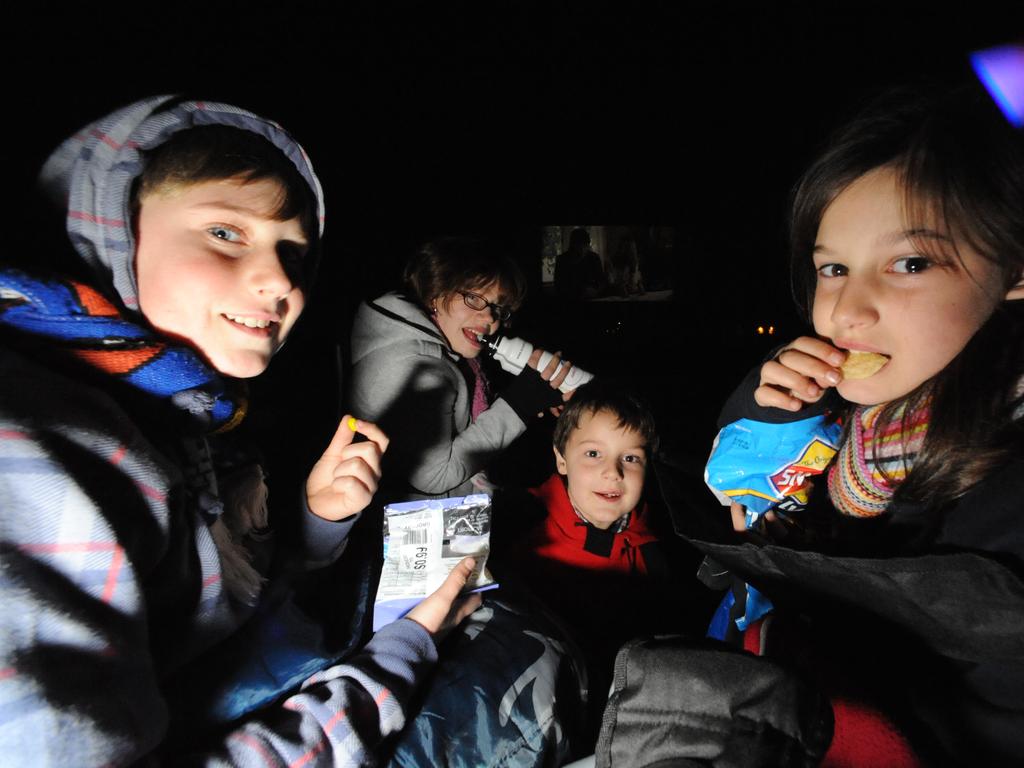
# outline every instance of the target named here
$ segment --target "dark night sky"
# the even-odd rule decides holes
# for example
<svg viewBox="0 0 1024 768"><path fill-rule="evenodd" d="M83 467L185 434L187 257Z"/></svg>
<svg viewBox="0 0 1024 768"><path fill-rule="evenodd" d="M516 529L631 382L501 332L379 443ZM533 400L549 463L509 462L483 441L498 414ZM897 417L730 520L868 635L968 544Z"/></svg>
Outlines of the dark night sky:
<svg viewBox="0 0 1024 768"><path fill-rule="evenodd" d="M33 158L19 150L19 164L30 165L56 140L89 118L135 97L156 92L186 92L240 103L278 118L305 142L324 176L337 216L360 221L394 217L508 220L549 216L553 210L589 213L621 221L620 211L686 218L745 216L755 209L777 219L778 186L785 187L838 115L875 87L922 74L950 78L966 72L966 51L1006 40L1021 24L1005 15L1013 3L759 2L634 3L620 13L592 3L312 3L184 2L160 10L140 6L113 21L98 21L86 10L43 3L36 23L6 24L4 52L8 84L17 103L44 109L28 112Z"/></svg>
<svg viewBox="0 0 1024 768"><path fill-rule="evenodd" d="M712 352L712 371L694 371L693 396L712 416L738 372L752 364L751 345L737 341L738 328L763 320L799 332L787 290L784 227L786 191L837 120L879 87L921 77L952 81L968 78L967 52L1024 35L1021 14L1007 16L1013 2L679 2L623 4L621 11L585 2L315 3L185 2L162 5L105 6L109 20L55 3L37 3L32 20L4 25L2 53L10 109L3 158L9 182L28 185L47 151L81 124L133 98L158 92L181 92L240 104L281 121L303 142L318 168L328 198L328 263L305 331L311 344L354 306L354 300L384 279L377 265L393 265L422 234L471 230L501 234L516 248L535 248L539 225L570 221L675 225L677 302L642 320L628 344L610 338L607 357L586 361L595 369L643 360L652 379L679 385L660 359L696 348Z"/></svg>

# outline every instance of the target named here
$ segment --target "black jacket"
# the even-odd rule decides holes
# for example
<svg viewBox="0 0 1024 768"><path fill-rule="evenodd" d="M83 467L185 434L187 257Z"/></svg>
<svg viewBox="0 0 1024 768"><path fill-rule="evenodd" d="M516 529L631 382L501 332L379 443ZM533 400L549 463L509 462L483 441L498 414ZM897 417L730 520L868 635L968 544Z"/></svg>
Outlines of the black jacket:
<svg viewBox="0 0 1024 768"><path fill-rule="evenodd" d="M801 651L785 661L800 680L818 684L843 678L894 719L926 762L939 764L1018 765L1024 753L1024 530L1019 517L1024 497L1024 456L1018 456L991 474L986 480L940 513L894 502L883 516L868 520L843 517L831 509L824 481L814 489L807 528L779 542L740 536L731 531L728 514L713 498L694 469L663 462L655 467L664 500L671 512L677 532L719 564L758 588L773 601L778 617L798 617ZM812 410L794 414L754 404L755 370L723 408L720 425L742 418L771 421L808 417ZM803 687L804 698L764 696L736 722L770 724L792 715L795 707L817 712L815 693ZM730 745L748 738L750 729L720 733L719 760L705 750L698 765L729 765ZM708 682L704 688L729 701L742 701L743 681L724 678ZM786 764L801 764L820 755L816 741L808 739ZM747 764L770 764L757 759L758 744L749 741ZM809 720L801 733L820 734L820 721ZM839 670L839 674L815 675L814 666ZM837 403L824 401L812 409L819 412Z"/></svg>
<svg viewBox="0 0 1024 768"><path fill-rule="evenodd" d="M778 608L812 618L819 652L847 670L897 716L924 754L964 763L991 765L1017 763L1024 754L1024 527L1019 516L1024 509L1024 456L1018 455L949 506L939 511L894 502L878 520L850 519L833 511L824 481L816 487L812 507L817 529L786 546L770 543L695 542L699 548L770 596ZM719 419L720 426L742 418L776 421L808 417L807 411L795 414L754 404L757 373L755 369L727 402ZM816 404L819 411L838 405L836 400Z"/></svg>

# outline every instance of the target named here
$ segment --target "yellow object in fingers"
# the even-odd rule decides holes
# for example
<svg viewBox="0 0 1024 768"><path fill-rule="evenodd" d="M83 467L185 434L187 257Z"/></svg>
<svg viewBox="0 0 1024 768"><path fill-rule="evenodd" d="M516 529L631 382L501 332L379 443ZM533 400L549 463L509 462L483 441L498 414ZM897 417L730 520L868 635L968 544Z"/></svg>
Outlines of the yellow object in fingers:
<svg viewBox="0 0 1024 768"><path fill-rule="evenodd" d="M867 378L878 372L888 361L889 357L878 353L863 351L852 350L840 368L845 379L854 380Z"/></svg>

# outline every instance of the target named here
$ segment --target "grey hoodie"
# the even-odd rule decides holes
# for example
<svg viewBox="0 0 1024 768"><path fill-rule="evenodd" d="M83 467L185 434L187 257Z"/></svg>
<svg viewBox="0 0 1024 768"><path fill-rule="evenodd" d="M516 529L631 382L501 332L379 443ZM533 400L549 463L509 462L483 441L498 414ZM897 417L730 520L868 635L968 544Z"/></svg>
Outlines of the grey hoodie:
<svg viewBox="0 0 1024 768"><path fill-rule="evenodd" d="M475 492L471 478L527 428L505 399L499 398L473 422L471 414L472 395L457 364L460 359L421 308L398 293L389 293L359 307L352 331L351 411L357 416L378 423L392 440L384 459L382 490L378 497L383 503L430 496L457 496Z"/></svg>

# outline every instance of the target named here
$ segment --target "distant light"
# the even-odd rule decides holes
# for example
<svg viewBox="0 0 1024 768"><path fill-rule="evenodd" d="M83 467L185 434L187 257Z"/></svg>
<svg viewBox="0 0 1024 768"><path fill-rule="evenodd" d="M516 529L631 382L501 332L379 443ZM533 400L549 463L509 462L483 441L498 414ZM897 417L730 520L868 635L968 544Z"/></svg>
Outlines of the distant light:
<svg viewBox="0 0 1024 768"><path fill-rule="evenodd" d="M768 330L768 334L771 335L773 335L775 331L774 326L769 326Z"/></svg>
<svg viewBox="0 0 1024 768"><path fill-rule="evenodd" d="M970 54L971 64L976 74L1009 121L1017 128L1024 127L1024 44L1013 44L979 51Z"/></svg>
<svg viewBox="0 0 1024 768"><path fill-rule="evenodd" d="M758 325L757 330L758 335L764 335L765 330L763 326L759 326Z"/></svg>

